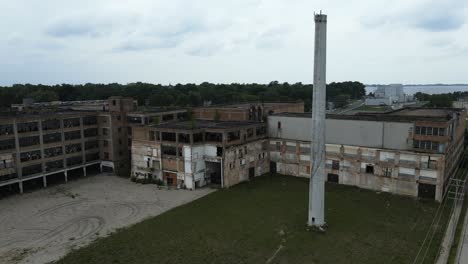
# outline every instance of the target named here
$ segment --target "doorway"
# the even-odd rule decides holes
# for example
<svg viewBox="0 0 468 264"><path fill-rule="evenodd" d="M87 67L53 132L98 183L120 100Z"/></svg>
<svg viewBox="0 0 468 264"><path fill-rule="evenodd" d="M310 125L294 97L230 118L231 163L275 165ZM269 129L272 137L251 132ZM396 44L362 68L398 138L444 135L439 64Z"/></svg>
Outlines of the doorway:
<svg viewBox="0 0 468 264"><path fill-rule="evenodd" d="M207 162L209 161L205 162L206 170L206 177L212 185L213 184L221 185L221 163L219 162Z"/></svg>
<svg viewBox="0 0 468 264"><path fill-rule="evenodd" d="M270 162L270 173L276 174L277 172L277 166L276 162Z"/></svg>
<svg viewBox="0 0 468 264"><path fill-rule="evenodd" d="M253 179L255 176L255 167L251 167L250 169L249 167L249 179Z"/></svg>
<svg viewBox="0 0 468 264"><path fill-rule="evenodd" d="M436 186L431 184L427 184L419 183L418 186L418 197L423 198L431 199L433 200L435 199L436 187Z"/></svg>

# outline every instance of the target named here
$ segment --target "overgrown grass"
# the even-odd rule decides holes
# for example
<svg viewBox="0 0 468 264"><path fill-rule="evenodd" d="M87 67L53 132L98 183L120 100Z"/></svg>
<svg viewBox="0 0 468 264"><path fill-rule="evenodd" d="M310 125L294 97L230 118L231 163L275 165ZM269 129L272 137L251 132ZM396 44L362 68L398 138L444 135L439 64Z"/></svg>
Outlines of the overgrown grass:
<svg viewBox="0 0 468 264"><path fill-rule="evenodd" d="M226 190L222 190L116 233L69 254L57 263L84 263L88 264L119 263L288 263L412 263L424 238L439 204L432 201L419 201L412 198L374 192L341 185L326 184L326 217L329 227L325 234L306 230L308 191L308 179L274 175L260 177L248 183L242 184ZM442 233L438 230L425 263L433 263Z"/></svg>
<svg viewBox="0 0 468 264"><path fill-rule="evenodd" d="M465 220L466 214L468 207L468 201L466 197L465 197L459 220L458 219L457 227L455 232L454 239L450 252L449 258L447 263L455 263L458 248L462 231L463 229L463 225Z"/></svg>
<svg viewBox="0 0 468 264"><path fill-rule="evenodd" d="M354 110L361 111L378 112L383 112L393 110L389 107L385 106L375 106L363 105L359 107Z"/></svg>

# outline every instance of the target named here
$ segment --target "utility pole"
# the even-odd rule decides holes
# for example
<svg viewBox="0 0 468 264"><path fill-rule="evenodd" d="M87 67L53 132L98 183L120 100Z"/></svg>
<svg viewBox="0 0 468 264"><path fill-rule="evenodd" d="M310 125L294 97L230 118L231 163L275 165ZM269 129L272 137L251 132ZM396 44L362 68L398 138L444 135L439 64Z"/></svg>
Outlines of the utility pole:
<svg viewBox="0 0 468 264"><path fill-rule="evenodd" d="M313 87L311 143L312 144L311 153L311 174L309 190L309 200L308 225L323 230L325 225L324 208L325 182L325 122L326 100L326 37L327 15L321 14L315 14L315 41L314 64L314 82Z"/></svg>

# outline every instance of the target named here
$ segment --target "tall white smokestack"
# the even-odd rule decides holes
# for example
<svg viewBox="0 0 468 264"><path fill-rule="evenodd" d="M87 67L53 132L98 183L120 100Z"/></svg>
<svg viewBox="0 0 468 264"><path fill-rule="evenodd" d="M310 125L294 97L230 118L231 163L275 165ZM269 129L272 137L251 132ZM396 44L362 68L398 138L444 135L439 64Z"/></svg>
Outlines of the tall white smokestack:
<svg viewBox="0 0 468 264"><path fill-rule="evenodd" d="M325 122L326 100L326 42L327 16L321 13L315 15L315 41L314 64L314 76L313 93L312 110L311 161L311 175L309 191L309 202L308 225L322 229L325 224L324 210L325 180Z"/></svg>

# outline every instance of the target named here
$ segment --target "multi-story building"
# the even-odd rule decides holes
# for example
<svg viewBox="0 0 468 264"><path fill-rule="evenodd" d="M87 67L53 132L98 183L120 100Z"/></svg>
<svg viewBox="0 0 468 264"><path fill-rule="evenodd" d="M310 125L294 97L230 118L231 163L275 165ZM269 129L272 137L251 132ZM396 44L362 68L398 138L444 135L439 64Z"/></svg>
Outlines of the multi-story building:
<svg viewBox="0 0 468 264"><path fill-rule="evenodd" d="M79 169L85 174L88 168L94 165L99 165L100 161L99 152L98 125L96 113L80 112L55 112L51 113L0 116L0 186L18 183L21 193L23 188L23 182L41 178L45 187L48 176L61 173L66 181L68 172Z"/></svg>
<svg viewBox="0 0 468 264"><path fill-rule="evenodd" d="M440 201L449 179L455 171L463 150L466 111L462 109L441 109L407 108L391 112L378 114L336 115L328 115L326 121L326 170L328 174L328 181L381 191L413 196L429 197ZM279 173L305 177L310 176L310 159L311 113L295 114L288 113L272 115L268 117L268 125L270 148L270 171Z"/></svg>
<svg viewBox="0 0 468 264"><path fill-rule="evenodd" d="M78 171L85 176L89 168L104 171L113 171L120 175L130 175L130 158L127 131L127 112L133 110L135 106L132 98L110 97L109 103L94 105L94 108L101 110L75 111L62 108L52 110L46 107L31 107L28 112L19 112L3 113L0 117L0 186L17 185L20 192L23 192L23 183L34 180L42 179L43 185L47 187L47 179L53 177L63 177L64 181L68 180L69 173ZM91 106L85 103L87 110Z"/></svg>
<svg viewBox="0 0 468 264"><path fill-rule="evenodd" d="M174 122L151 126L134 127L133 132L132 159L132 176L138 178L145 178L149 177L162 180L168 185L193 189L209 184L216 184L222 187L228 187L268 172L268 146L265 123L248 121L218 121L194 120Z"/></svg>
<svg viewBox="0 0 468 264"><path fill-rule="evenodd" d="M237 121L264 121L269 114L286 112L297 113L304 113L304 102L300 101L301 102L288 102L266 103L248 103L228 105L223 105L203 107L198 107L193 109L193 115L195 119L206 120L214 120Z"/></svg>

